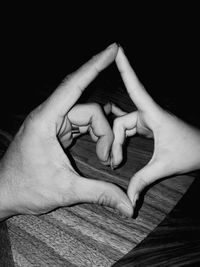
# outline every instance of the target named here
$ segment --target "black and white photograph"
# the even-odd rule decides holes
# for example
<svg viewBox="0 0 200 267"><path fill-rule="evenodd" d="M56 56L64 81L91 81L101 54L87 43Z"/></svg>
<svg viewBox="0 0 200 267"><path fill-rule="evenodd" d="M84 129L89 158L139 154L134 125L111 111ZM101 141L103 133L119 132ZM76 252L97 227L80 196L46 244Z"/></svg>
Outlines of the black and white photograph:
<svg viewBox="0 0 200 267"><path fill-rule="evenodd" d="M124 10L125 3L116 3L109 9L101 3L96 2L86 8L86 3L82 3L84 8L76 2L73 8L67 2L63 6L55 3L44 6L27 4L23 6L16 3L6 8L2 7L1 57L0 122L0 267L87 267L176 266L200 266L200 128L199 65L199 23L195 8L163 4L153 8L153 13L146 4L140 9L133 3Z"/></svg>

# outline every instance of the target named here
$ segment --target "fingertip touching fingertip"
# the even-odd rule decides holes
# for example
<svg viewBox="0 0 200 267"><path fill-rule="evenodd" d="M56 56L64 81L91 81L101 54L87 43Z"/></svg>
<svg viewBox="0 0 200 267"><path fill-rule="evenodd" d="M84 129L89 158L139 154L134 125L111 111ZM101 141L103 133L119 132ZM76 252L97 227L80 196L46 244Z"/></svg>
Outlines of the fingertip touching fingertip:
<svg viewBox="0 0 200 267"><path fill-rule="evenodd" d="M116 48L117 50L119 48L118 44L115 42L111 44L105 49L107 50Z"/></svg>
<svg viewBox="0 0 200 267"><path fill-rule="evenodd" d="M123 47L119 44L118 45L118 50L121 50L123 53L124 51Z"/></svg>
<svg viewBox="0 0 200 267"><path fill-rule="evenodd" d="M125 53L124 50L121 45L118 47L117 57L116 55L116 61L120 60L119 59L119 58L124 57L125 57Z"/></svg>
<svg viewBox="0 0 200 267"><path fill-rule="evenodd" d="M110 46L117 46L119 45L115 42L114 42L109 45Z"/></svg>

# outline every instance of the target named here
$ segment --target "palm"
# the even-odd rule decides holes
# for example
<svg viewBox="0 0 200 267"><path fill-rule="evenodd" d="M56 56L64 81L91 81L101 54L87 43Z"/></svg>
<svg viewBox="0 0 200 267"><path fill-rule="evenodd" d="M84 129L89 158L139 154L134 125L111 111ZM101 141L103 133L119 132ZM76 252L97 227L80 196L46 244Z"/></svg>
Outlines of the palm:
<svg viewBox="0 0 200 267"><path fill-rule="evenodd" d="M9 164L12 167L8 169L7 177L11 177L11 175L14 171L20 178L16 187L16 183L12 188L10 185L10 192L17 198L19 195L19 199L14 201L19 205L15 208L20 214L23 210L23 213L28 212L34 214L39 214L55 208L65 203L71 204L74 200L70 194L72 181L75 177L74 172L69 160L63 151L57 140L57 138L53 139L44 132L42 133L32 127L31 128L31 133L27 130L21 130L15 138L8 150L4 162L5 165ZM17 168L15 162L17 158ZM69 191L66 195L66 190ZM7 158L9 162L6 162ZM13 165L14 170L12 168Z"/></svg>

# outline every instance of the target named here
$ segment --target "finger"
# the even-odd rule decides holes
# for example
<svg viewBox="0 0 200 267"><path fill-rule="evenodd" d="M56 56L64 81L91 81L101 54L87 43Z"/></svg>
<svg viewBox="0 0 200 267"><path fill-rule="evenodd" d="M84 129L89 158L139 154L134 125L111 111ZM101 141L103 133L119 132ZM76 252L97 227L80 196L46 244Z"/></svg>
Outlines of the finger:
<svg viewBox="0 0 200 267"><path fill-rule="evenodd" d="M103 109L106 115L109 115L111 112L111 103L109 102L103 106ZM88 127L88 130L91 137L94 142L97 142L98 141L98 137L94 134L92 127Z"/></svg>
<svg viewBox="0 0 200 267"><path fill-rule="evenodd" d="M146 187L157 180L163 177L163 170L162 165L159 161L155 162L152 161L134 175L131 180L128 187L127 193L132 203L133 207L137 206L136 205L136 201L138 200L141 193L145 188Z"/></svg>
<svg viewBox="0 0 200 267"><path fill-rule="evenodd" d="M112 146L112 164L114 168L120 164L123 158L122 147L126 137L126 133L128 129L129 133L129 137L131 132L133 136L136 132L137 114L137 112L133 112L123 116L116 118L113 125L114 140Z"/></svg>
<svg viewBox="0 0 200 267"><path fill-rule="evenodd" d="M94 142L97 142L98 141L98 137L94 134L92 127L89 127L89 132L90 136Z"/></svg>
<svg viewBox="0 0 200 267"><path fill-rule="evenodd" d="M111 102L109 102L103 106L104 111L106 115L108 115L112 112L114 115L118 117L118 116L122 116L128 113L124 111L115 104Z"/></svg>
<svg viewBox="0 0 200 267"><path fill-rule="evenodd" d="M120 188L113 184L102 181L89 179L85 178L80 178L76 186L75 192L81 202L86 202L97 203L101 205L108 206L112 208L117 209L123 214L129 217L131 217L133 213L133 210L132 205L128 197L127 196Z"/></svg>
<svg viewBox="0 0 200 267"><path fill-rule="evenodd" d="M85 125L87 126L82 126L78 127L79 129L79 133L75 134L73 134L73 138L76 138L83 134L90 132L89 133L93 141L96 142L98 141L98 137L94 134L92 128L91 129L90 125Z"/></svg>
<svg viewBox="0 0 200 267"><path fill-rule="evenodd" d="M123 80L128 92L128 93L132 100L134 102L138 109L142 110L153 109L155 108L156 104L144 88L143 86L138 79L129 62L127 58L124 53L123 49L120 46L116 57L116 63Z"/></svg>
<svg viewBox="0 0 200 267"><path fill-rule="evenodd" d="M111 112L112 108L112 104L110 102L106 103L103 107L103 109L106 115L109 115Z"/></svg>
<svg viewBox="0 0 200 267"><path fill-rule="evenodd" d="M109 156L112 143L114 138L113 137L113 133L111 128L101 108L98 104L81 104L73 107L68 114L68 119L69 117L70 122L78 126L83 126L89 125L92 130L92 134L98 138L97 140L96 151L98 157L102 162L106 162L109 160ZM94 136L93 139L95 139ZM81 131L81 127L80 128Z"/></svg>
<svg viewBox="0 0 200 267"><path fill-rule="evenodd" d="M118 117L121 116L122 116L128 113L124 111L123 110L113 103L111 103L111 112Z"/></svg>
<svg viewBox="0 0 200 267"><path fill-rule="evenodd" d="M44 108L49 118L49 116L58 118L60 116L64 116L70 109L75 103L92 80L104 69L113 62L117 54L118 46L114 43L102 52L98 54L82 66L76 71L65 79L54 93L49 97L45 103Z"/></svg>

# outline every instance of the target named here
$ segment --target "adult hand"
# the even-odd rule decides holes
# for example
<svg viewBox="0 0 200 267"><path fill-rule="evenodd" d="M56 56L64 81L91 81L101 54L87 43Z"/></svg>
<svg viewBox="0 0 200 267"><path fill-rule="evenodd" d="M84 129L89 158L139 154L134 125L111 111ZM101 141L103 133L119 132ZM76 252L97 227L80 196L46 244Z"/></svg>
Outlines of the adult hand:
<svg viewBox="0 0 200 267"><path fill-rule="evenodd" d="M90 128L93 137L97 142L97 154L102 162L108 161L108 155L113 139L112 132L100 108L96 105L81 105L73 106L82 93L85 87L105 68L114 61L118 48L116 44L113 44L104 51L94 57L74 73L69 76L46 101L34 110L27 118L12 142L0 163L0 219L4 219L10 216L18 214L39 214L48 212L58 207L70 205L83 202L89 202L103 204L118 209L123 213L129 216L132 216L132 206L130 201L124 192L115 185L101 181L89 179L82 177L74 170L62 148L60 142L66 147L72 142L72 126L79 127L79 130L83 132Z"/></svg>
<svg viewBox="0 0 200 267"><path fill-rule="evenodd" d="M119 49L116 59L116 63L126 87L129 95L137 108L137 111L127 114L114 105L112 107L112 111L118 116L114 122L113 131L115 137L112 148L112 163L115 167L119 165L122 160L122 146L127 136L132 136L137 133L149 138L154 138L154 147L153 156L146 166L137 172L131 179L128 189L128 195L134 207L141 191L148 185L161 178L170 176L176 174L180 174L198 169L200 168L200 131L189 125L180 119L161 108L149 95L137 78L126 57L121 47Z"/></svg>

